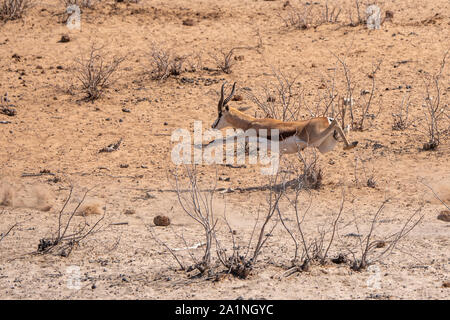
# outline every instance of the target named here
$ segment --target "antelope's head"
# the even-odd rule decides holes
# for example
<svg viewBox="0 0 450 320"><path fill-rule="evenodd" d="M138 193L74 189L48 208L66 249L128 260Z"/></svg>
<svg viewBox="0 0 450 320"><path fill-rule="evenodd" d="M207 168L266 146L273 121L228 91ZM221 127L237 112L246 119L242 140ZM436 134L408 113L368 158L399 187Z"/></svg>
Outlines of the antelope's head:
<svg viewBox="0 0 450 320"><path fill-rule="evenodd" d="M218 129L218 130L231 126L231 125L227 119L229 115L230 111L230 109L228 105L227 105L233 96L235 91L235 87L236 83L233 84L232 90L229 96L225 99L224 98L224 89L225 83L224 83L221 88L221 96L218 105L218 117L214 122L212 125L213 130L214 129Z"/></svg>

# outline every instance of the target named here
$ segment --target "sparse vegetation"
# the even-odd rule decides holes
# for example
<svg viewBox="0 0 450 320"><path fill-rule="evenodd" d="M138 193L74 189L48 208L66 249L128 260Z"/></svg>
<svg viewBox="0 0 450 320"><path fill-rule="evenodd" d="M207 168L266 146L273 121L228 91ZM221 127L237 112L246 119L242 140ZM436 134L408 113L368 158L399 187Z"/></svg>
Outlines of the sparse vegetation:
<svg viewBox="0 0 450 320"><path fill-rule="evenodd" d="M247 92L249 98L262 112L264 117L282 120L283 121L292 121L299 120L301 109L301 104L302 90L297 81L298 76L292 77L280 71L278 71L273 68L272 67L273 75L277 81L271 82L261 88L262 93L254 92L253 91Z"/></svg>
<svg viewBox="0 0 450 320"><path fill-rule="evenodd" d="M347 0L216 1L62 0L54 1L0 0L0 299L244 299L447 299L450 284L445 273L448 263L450 133L448 47L448 0L430 2ZM98 184L94 195L84 190ZM67 183L81 186L82 190L67 188ZM255 144L254 128L262 145ZM72 279L81 287L70 286ZM274 158L277 149L283 153Z"/></svg>
<svg viewBox="0 0 450 320"><path fill-rule="evenodd" d="M152 79L156 80L163 81L172 76L177 76L181 74L184 70L183 66L187 58L186 56L181 56L174 53L172 49L168 49L161 45L153 44L150 53L150 72Z"/></svg>
<svg viewBox="0 0 450 320"><path fill-rule="evenodd" d="M4 21L20 19L23 17L27 10L33 6L34 2L33 0L0 0L0 21Z"/></svg>
<svg viewBox="0 0 450 320"><path fill-rule="evenodd" d="M217 68L226 74L230 74L232 71L232 67L235 63L236 61L234 58L234 51L238 48L233 48L229 50L218 49L215 53L210 53L211 58L213 59Z"/></svg>
<svg viewBox="0 0 450 320"><path fill-rule="evenodd" d="M182 270L187 271L197 270L200 275L206 275L210 277L215 277L222 272L229 273L240 278L247 278L254 266L262 250L272 235L277 223L272 221L276 215L279 201L284 193L284 188L271 188L277 184L278 174L271 181L267 200L268 206L262 222L259 226L259 212L246 247L242 248L238 245L234 236L235 232L226 217L226 210L223 217L228 229L231 239L227 238L223 240L218 234L218 224L219 220L215 212L214 196L217 191L215 184L210 190L201 190L199 184L196 166L186 168L185 172L188 178L188 186L185 190L181 186L178 171L174 174L177 197L184 213L201 226L204 237L200 243L205 247L200 258L191 253L190 248L183 235L179 235L173 232L177 238L181 239L189 253L190 260L195 264L187 266L183 259L171 248L157 236L155 231L150 227L148 228L156 242L165 247L174 258ZM217 256L218 262L212 259L214 252ZM218 264L227 270L217 270ZM254 236L256 236L254 245Z"/></svg>
<svg viewBox="0 0 450 320"><path fill-rule="evenodd" d="M65 8L66 8L72 5L76 5L80 7L80 8L84 8L91 9L97 4L98 0L59 0L64 7Z"/></svg>
<svg viewBox="0 0 450 320"><path fill-rule="evenodd" d="M409 93L407 93L403 96L400 107L398 108L397 112L392 114L393 120L392 130L402 131L410 127L411 125L414 121L410 119L410 97Z"/></svg>
<svg viewBox="0 0 450 320"><path fill-rule="evenodd" d="M423 99L424 103L423 106L425 110L425 123L428 141L423 146L423 150L433 150L437 148L441 142L442 138L450 134L450 128L449 121L450 117L449 110L449 105L442 100L442 77L446 65L446 61L449 51L446 51L442 60L437 73L433 75L427 75L423 78L425 89L425 94Z"/></svg>
<svg viewBox="0 0 450 320"><path fill-rule="evenodd" d="M75 77L79 82L81 86L80 91L85 94L84 100L88 101L92 101L101 97L106 89L110 87L115 81L114 75L118 70L120 65L125 59L125 57L113 57L110 61L106 60L102 51L102 48L96 48L93 44L87 57L88 58L80 58L76 60L76 65L73 72Z"/></svg>
<svg viewBox="0 0 450 320"><path fill-rule="evenodd" d="M360 235L356 237L358 245L352 247L349 243L346 249L352 256L351 268L356 271L360 271L375 263L380 261L387 256L392 253L402 239L404 239L423 219L424 215L421 215L422 207L421 207L408 217L401 227L399 231L392 233L376 234L377 227L379 227L383 210L390 199L385 199L374 214L368 231L364 236ZM354 224L358 233L361 234L357 219L355 219ZM380 251L376 250L378 249L383 249Z"/></svg>
<svg viewBox="0 0 450 320"><path fill-rule="evenodd" d="M69 194L61 209L58 214L57 229L55 233L51 236L40 239L36 253L46 254L47 253L52 253L64 257L69 256L73 249L79 245L81 241L85 240L87 237L96 232L101 228L100 222L104 219L104 215L91 225L84 218L84 223L79 224L78 226L74 226L74 217L80 212L79 209L83 204L87 195L90 190L86 191L81 199L72 211L66 212L66 208L72 199L73 187L70 187ZM85 214L80 214L86 218L86 205L83 210Z"/></svg>

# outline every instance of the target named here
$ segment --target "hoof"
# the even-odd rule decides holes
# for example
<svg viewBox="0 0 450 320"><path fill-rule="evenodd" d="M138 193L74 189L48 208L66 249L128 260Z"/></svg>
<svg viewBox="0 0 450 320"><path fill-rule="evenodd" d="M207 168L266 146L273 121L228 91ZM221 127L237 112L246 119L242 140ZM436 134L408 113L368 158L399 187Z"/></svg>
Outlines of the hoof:
<svg viewBox="0 0 450 320"><path fill-rule="evenodd" d="M358 142L359 141L355 141L353 142L349 145L344 147L344 150L348 150L353 148L357 146Z"/></svg>

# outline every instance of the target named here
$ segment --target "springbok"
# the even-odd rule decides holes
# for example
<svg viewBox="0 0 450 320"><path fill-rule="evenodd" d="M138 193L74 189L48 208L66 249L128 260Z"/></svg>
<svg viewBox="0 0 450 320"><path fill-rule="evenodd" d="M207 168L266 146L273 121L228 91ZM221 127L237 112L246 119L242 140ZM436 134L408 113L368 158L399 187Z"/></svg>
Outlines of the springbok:
<svg viewBox="0 0 450 320"><path fill-rule="evenodd" d="M254 129L259 136L261 129L266 129L267 135L266 137L257 136L261 138L271 139L271 130L277 129L279 132L279 151L286 154L295 153L307 147L317 147L322 154L330 151L336 146L338 135L341 136L345 145L344 150L352 149L357 145L357 141L349 143L341 127L335 119L326 117L316 117L308 120L298 121L289 121L289 122L268 118L261 119L250 116L234 108L228 106L228 103L234 95L236 83L234 83L230 95L224 99L224 83L221 88L221 94L218 106L218 117L212 125L212 129L221 129L231 127L245 131L249 129Z"/></svg>

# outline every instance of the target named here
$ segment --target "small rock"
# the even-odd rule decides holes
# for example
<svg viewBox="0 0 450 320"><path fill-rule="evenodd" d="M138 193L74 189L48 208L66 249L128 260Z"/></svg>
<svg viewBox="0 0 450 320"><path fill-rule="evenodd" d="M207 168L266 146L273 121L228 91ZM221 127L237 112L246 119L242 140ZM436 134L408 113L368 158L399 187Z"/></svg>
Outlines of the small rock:
<svg viewBox="0 0 450 320"><path fill-rule="evenodd" d="M443 211L438 215L437 219L442 221L449 222L450 222L450 210L445 210Z"/></svg>
<svg viewBox="0 0 450 320"><path fill-rule="evenodd" d="M450 281L445 281L444 283L443 281L442 287L445 288L450 288Z"/></svg>
<svg viewBox="0 0 450 320"><path fill-rule="evenodd" d="M126 209L124 212L125 215L132 215L136 213L134 209Z"/></svg>
<svg viewBox="0 0 450 320"><path fill-rule="evenodd" d="M243 99L244 98L240 95L235 95L234 97L233 95L232 101L242 101Z"/></svg>
<svg viewBox="0 0 450 320"><path fill-rule="evenodd" d="M156 226L166 226L170 225L170 221L169 217L165 216L164 216L159 215L155 217L153 221Z"/></svg>
<svg viewBox="0 0 450 320"><path fill-rule="evenodd" d="M69 35L65 34L63 35L62 35L60 40L57 42L64 43L69 42L70 40L70 39Z"/></svg>
<svg viewBox="0 0 450 320"><path fill-rule="evenodd" d="M195 25L195 21L191 19L185 19L187 20L183 20L182 24L186 26L193 26Z"/></svg>
<svg viewBox="0 0 450 320"><path fill-rule="evenodd" d="M131 112L130 109L126 108L122 108L122 111L126 113L130 113Z"/></svg>

